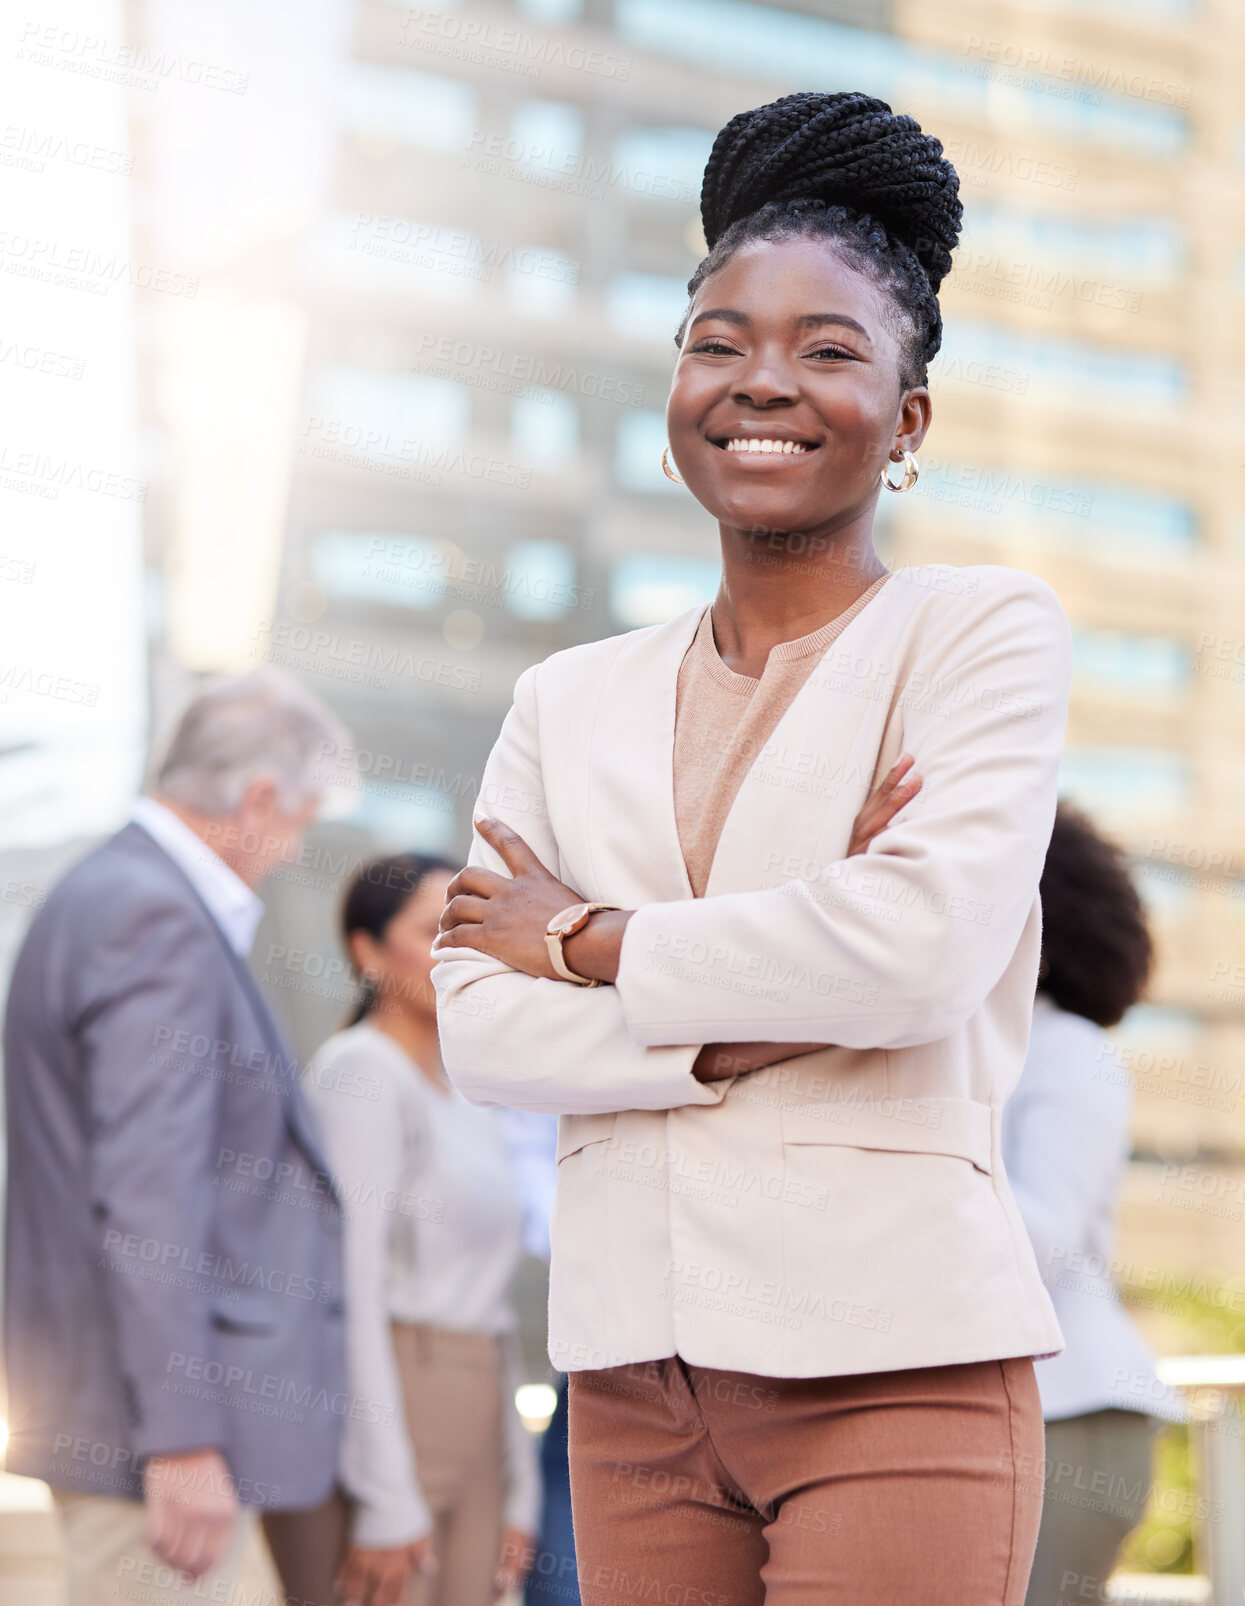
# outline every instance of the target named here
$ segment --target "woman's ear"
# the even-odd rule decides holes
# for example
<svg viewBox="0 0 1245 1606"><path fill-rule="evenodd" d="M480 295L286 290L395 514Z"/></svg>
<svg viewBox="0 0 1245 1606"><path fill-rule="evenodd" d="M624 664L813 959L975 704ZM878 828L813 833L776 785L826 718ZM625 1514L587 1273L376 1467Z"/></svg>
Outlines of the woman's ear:
<svg viewBox="0 0 1245 1606"><path fill-rule="evenodd" d="M928 431L932 418L932 400L927 388L922 385L905 392L901 400L896 425L894 450L900 453L907 451L915 454L919 449Z"/></svg>
<svg viewBox="0 0 1245 1606"><path fill-rule="evenodd" d="M347 939L347 949L353 967L361 977L375 977L383 973L382 951L379 945L369 932L357 930L350 933Z"/></svg>

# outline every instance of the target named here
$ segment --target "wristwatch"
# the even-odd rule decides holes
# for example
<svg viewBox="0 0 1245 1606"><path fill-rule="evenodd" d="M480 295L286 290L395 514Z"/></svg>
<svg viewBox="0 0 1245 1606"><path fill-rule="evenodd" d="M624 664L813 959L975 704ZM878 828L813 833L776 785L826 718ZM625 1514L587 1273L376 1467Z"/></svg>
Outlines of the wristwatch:
<svg viewBox="0 0 1245 1606"><path fill-rule="evenodd" d="M616 909L620 907L597 902L573 904L550 919L546 931L545 940L552 966L559 977L577 985L591 987L602 985L600 979L583 977L574 972L566 965L563 955L562 946L564 939L581 931L593 913Z"/></svg>

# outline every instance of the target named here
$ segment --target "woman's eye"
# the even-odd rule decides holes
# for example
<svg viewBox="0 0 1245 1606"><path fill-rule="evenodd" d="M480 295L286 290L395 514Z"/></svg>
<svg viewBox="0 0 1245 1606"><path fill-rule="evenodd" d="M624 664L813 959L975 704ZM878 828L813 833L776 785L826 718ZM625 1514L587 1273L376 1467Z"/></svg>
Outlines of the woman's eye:
<svg viewBox="0 0 1245 1606"><path fill-rule="evenodd" d="M817 348L806 355L814 358L831 360L847 358L851 358L855 355L845 348L834 345L828 345Z"/></svg>
<svg viewBox="0 0 1245 1606"><path fill-rule="evenodd" d="M713 355L738 355L737 350L723 341L710 338L697 344L691 349L697 353L705 353Z"/></svg>

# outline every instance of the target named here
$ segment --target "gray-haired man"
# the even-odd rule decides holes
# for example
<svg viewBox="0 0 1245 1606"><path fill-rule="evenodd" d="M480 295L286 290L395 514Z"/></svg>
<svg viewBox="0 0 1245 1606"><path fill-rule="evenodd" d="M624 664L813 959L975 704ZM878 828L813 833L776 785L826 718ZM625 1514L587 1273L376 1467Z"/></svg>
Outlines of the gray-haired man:
<svg viewBox="0 0 1245 1606"><path fill-rule="evenodd" d="M231 1599L256 1508L304 1507L320 1501L332 1484L344 1411L339 1213L292 1059L245 962L262 908L253 889L272 866L295 855L320 798L316 761L347 738L329 711L281 674L267 670L221 684L195 699L180 721L150 796L139 800L132 822L75 866L51 893L28 933L14 970L5 1034L9 1158L4 1309L10 1412L9 1470L47 1480L63 1517L74 1606L110 1599L176 1599L197 1578L196 1598Z"/></svg>

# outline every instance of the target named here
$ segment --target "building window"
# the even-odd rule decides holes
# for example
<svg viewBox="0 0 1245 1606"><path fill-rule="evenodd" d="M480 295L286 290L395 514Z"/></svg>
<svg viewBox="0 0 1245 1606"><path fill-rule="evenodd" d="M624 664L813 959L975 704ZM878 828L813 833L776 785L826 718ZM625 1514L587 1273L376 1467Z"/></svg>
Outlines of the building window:
<svg viewBox="0 0 1245 1606"><path fill-rule="evenodd" d="M574 107L558 102L533 100L521 102L512 115L505 154L508 159L539 172L572 173L582 153L584 138L584 121L582 113Z"/></svg>
<svg viewBox="0 0 1245 1606"><path fill-rule="evenodd" d="M720 564L716 559L687 557L650 553L636 553L619 558L612 566L610 574L610 609L613 616L624 628L636 628L664 622L689 608L712 601L717 592L720 580Z"/></svg>
<svg viewBox="0 0 1245 1606"><path fill-rule="evenodd" d="M477 95L467 84L448 77L409 69L351 61L344 72L342 91L342 119L347 128L356 133L392 139L400 143L426 149L466 151L479 119Z"/></svg>
<svg viewBox="0 0 1245 1606"><path fill-rule="evenodd" d="M309 445L320 448L327 459L354 453L418 467L424 457L465 440L471 421L470 391L453 380L415 375L383 373L329 364L314 372L311 380L309 409L314 421L307 434Z"/></svg>
<svg viewBox="0 0 1245 1606"><path fill-rule="evenodd" d="M580 449L580 425L578 409L572 399L556 390L539 389L515 400L511 408L511 434L516 453L524 463L543 469L559 469L577 457Z"/></svg>
<svg viewBox="0 0 1245 1606"><path fill-rule="evenodd" d="M619 484L629 490L670 494L687 494L682 487L668 478L661 468L661 454L668 441L664 413L641 410L629 413L620 419L616 436L615 473Z"/></svg>
<svg viewBox="0 0 1245 1606"><path fill-rule="evenodd" d="M308 558L312 578L330 598L421 610L438 607L445 595L450 555L446 544L433 538L383 532L326 531L316 534L309 543Z"/></svg>
<svg viewBox="0 0 1245 1606"><path fill-rule="evenodd" d="M922 459L921 481L914 498L924 495L931 507L939 504L958 519L1002 534L1029 533L1052 539L1074 541L1081 550L1127 545L1131 552L1161 559L1166 554L1185 556L1197 537L1195 513L1189 504L1151 492L1140 492L1116 485L1016 471L1006 467L971 465L930 456Z"/></svg>
<svg viewBox="0 0 1245 1606"><path fill-rule="evenodd" d="M1177 814L1191 807L1193 794L1189 764L1181 755L1161 750L1123 747L1067 750L1060 768L1060 788L1074 803L1105 822Z"/></svg>
<svg viewBox="0 0 1245 1606"><path fill-rule="evenodd" d="M701 129L689 128L633 128L615 138L611 152L611 180L640 195L692 206L698 201L705 166L712 147L714 134Z"/></svg>
<svg viewBox="0 0 1245 1606"><path fill-rule="evenodd" d="M1171 155L1188 140L1188 120L1176 106L1137 100L1097 85L1111 82L1114 62L1087 63L1084 85L1061 78L1057 63L1048 75L1017 69L987 48L955 56L877 32L741 0L614 0L615 24L621 36L636 46L707 69L765 79L795 90L813 82L826 89L863 90L896 104L935 98L954 112L990 124L1040 130L1141 155Z"/></svg>
<svg viewBox="0 0 1245 1606"><path fill-rule="evenodd" d="M942 347L930 369L931 375L979 385L1003 393L1058 392L1063 400L1075 405L1085 396L1118 397L1164 405L1177 405L1188 393L1187 365L1176 359L1140 352L1121 351L1077 339L1028 335L983 320L955 319L946 322Z"/></svg>
<svg viewBox="0 0 1245 1606"><path fill-rule="evenodd" d="M516 618L538 621L560 619L587 600L576 584L577 567L574 552L564 543L545 539L515 543L505 553L505 605Z"/></svg>
<svg viewBox="0 0 1245 1606"><path fill-rule="evenodd" d="M1076 680L1092 690L1102 689L1146 695L1176 692L1189 685L1192 672L1192 657L1186 644L1175 638L1136 635L1077 627L1073 630L1073 663Z"/></svg>
<svg viewBox="0 0 1245 1606"><path fill-rule="evenodd" d="M354 214L332 213L321 220L312 230L307 248L310 275L317 281L366 293L457 302L471 296L478 284L487 281L490 273L480 241L460 228L403 217L360 212Z"/></svg>
<svg viewBox="0 0 1245 1606"><path fill-rule="evenodd" d="M971 202L966 208L958 262L971 261L974 255L990 257L1006 256L1018 263L1032 262L1061 267L1076 274L1115 277L1127 284L1172 284L1187 270L1187 236L1177 220L1162 217L1113 220L1060 212L1041 213ZM1074 292L1105 305L1124 305L1123 299L1111 284L1086 284L1074 280ZM1037 290L1061 288L1060 279L1048 276L1031 287Z"/></svg>
<svg viewBox="0 0 1245 1606"><path fill-rule="evenodd" d="M374 782L365 779L349 822L369 832L377 852L417 852L447 855L454 843L456 810L454 797L435 788L396 781Z"/></svg>
<svg viewBox="0 0 1245 1606"><path fill-rule="evenodd" d="M516 0L517 9L524 15L535 21L550 25L566 24L574 21L582 15L583 0Z"/></svg>
<svg viewBox="0 0 1245 1606"><path fill-rule="evenodd" d="M667 341L671 344L688 307L687 281L677 277L635 273L616 275L606 283L604 295L606 318L617 332L635 339Z"/></svg>
<svg viewBox="0 0 1245 1606"><path fill-rule="evenodd" d="M506 264L506 297L513 309L533 318L552 319L564 315L573 305L580 272L579 264L564 254L546 246L520 244L499 253Z"/></svg>

